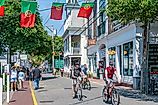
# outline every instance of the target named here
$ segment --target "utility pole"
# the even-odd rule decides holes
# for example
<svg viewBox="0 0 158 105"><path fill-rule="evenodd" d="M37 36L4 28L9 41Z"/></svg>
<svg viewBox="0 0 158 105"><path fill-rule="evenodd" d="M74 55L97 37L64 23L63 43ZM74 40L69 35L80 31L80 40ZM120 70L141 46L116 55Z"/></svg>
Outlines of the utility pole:
<svg viewBox="0 0 158 105"><path fill-rule="evenodd" d="M52 47L53 54L52 54L52 68L54 72L54 32L56 32L54 31L54 27L53 30L49 28L48 26L46 26L49 29L49 31L51 31L52 42L53 46ZM52 27L53 27L53 26Z"/></svg>

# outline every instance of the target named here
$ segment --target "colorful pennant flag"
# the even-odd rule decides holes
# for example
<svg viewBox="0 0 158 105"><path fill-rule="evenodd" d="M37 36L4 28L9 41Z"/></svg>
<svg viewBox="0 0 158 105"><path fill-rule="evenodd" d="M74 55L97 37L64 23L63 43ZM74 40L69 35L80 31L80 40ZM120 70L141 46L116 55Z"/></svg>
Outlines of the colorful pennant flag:
<svg viewBox="0 0 158 105"><path fill-rule="evenodd" d="M22 1L21 6L22 4L21 13L21 22L20 23L21 27L27 27L25 28L30 27L34 27L36 14L37 2L33 1Z"/></svg>
<svg viewBox="0 0 158 105"><path fill-rule="evenodd" d="M5 0L0 0L0 16L4 16L4 4Z"/></svg>
<svg viewBox="0 0 158 105"><path fill-rule="evenodd" d="M79 17L85 18L89 18L91 14L92 10L94 6L94 3L82 3L82 5L79 11L78 16Z"/></svg>
<svg viewBox="0 0 158 105"><path fill-rule="evenodd" d="M53 3L52 6L51 10L51 14L50 19L58 20L62 20L63 8L63 3Z"/></svg>

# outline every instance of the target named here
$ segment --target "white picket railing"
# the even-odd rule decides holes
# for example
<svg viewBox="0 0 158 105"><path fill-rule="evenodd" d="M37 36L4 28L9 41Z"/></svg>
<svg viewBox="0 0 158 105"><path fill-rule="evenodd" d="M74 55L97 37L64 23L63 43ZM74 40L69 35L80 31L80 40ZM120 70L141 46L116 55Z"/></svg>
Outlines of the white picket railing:
<svg viewBox="0 0 158 105"><path fill-rule="evenodd" d="M3 85L2 81L3 81L1 77L0 80L0 105L2 105L3 99L3 95L2 97L3 91Z"/></svg>

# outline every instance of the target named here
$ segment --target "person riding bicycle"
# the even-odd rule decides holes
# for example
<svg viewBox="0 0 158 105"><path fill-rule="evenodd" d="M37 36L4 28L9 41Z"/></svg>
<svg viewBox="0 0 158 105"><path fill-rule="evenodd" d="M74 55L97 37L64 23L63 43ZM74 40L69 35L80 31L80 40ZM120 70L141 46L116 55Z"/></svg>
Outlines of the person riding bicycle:
<svg viewBox="0 0 158 105"><path fill-rule="evenodd" d="M72 69L72 88L73 94L73 98L77 98L77 92L76 87L78 80L77 79L82 76L81 68L80 68L79 64L76 64L74 69Z"/></svg>
<svg viewBox="0 0 158 105"><path fill-rule="evenodd" d="M88 72L87 74L88 70L87 65L85 63L82 68L83 80L83 82L86 82L88 79Z"/></svg>
<svg viewBox="0 0 158 105"><path fill-rule="evenodd" d="M109 64L109 65L105 70L105 77L106 81L105 79L107 86L106 87L107 91L109 87L109 92L106 94L111 93L113 86L114 88L113 79L113 75L115 75L117 79L119 79L117 73L117 71L115 67L113 67L113 63L112 60ZM117 81L120 82L120 80ZM110 94L109 94L110 96L112 95Z"/></svg>

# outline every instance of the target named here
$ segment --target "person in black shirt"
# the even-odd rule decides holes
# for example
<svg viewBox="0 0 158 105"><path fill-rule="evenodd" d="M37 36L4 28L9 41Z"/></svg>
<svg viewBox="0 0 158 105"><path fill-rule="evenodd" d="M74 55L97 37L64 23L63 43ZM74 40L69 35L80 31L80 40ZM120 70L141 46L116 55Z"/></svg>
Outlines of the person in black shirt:
<svg viewBox="0 0 158 105"><path fill-rule="evenodd" d="M37 67L36 65L35 69L32 70L34 83L34 88L35 90L39 89L39 83L41 76L41 72Z"/></svg>
<svg viewBox="0 0 158 105"><path fill-rule="evenodd" d="M77 79L79 76L80 78L82 74L81 73L81 67L80 69L79 64L76 64L75 68L73 69L72 70L72 88L73 94L73 98L77 98L77 93L76 89Z"/></svg>

